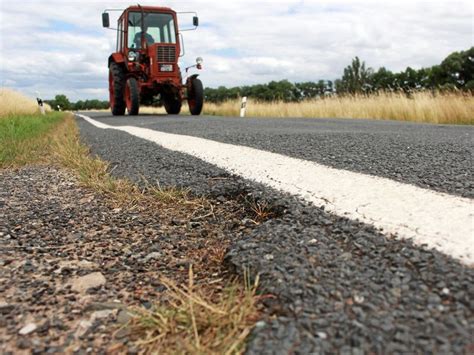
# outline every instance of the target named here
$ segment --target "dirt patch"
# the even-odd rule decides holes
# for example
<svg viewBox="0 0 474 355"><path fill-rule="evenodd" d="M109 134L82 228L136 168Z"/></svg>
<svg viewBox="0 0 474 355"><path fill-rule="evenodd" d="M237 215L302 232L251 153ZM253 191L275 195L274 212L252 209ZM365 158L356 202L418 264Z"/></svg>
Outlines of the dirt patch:
<svg viewBox="0 0 474 355"><path fill-rule="evenodd" d="M126 309L131 306L139 306L146 309L166 297L166 288L161 281L165 276L177 285L188 283L189 266L193 266L195 286L212 287L213 292L224 287L230 276L221 263L230 241L250 232L254 223L240 204L230 201L217 201L203 204L202 200L167 203L157 203L152 207L139 201L126 205L115 205L101 194L80 186L74 175L52 167L25 167L17 171L7 170L0 171L0 331L2 353L110 351L127 349L131 343L130 334L119 327L131 319Z"/></svg>

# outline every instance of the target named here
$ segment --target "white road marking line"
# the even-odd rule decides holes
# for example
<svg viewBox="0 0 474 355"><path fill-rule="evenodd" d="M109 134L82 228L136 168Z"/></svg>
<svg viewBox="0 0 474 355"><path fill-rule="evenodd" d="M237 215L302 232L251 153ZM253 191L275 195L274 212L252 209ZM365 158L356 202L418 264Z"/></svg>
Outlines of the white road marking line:
<svg viewBox="0 0 474 355"><path fill-rule="evenodd" d="M424 189L383 178L331 168L312 162L243 146L238 146L190 136L166 133L132 126L112 126L104 124L83 115L77 115L98 128L119 130L155 143L167 149L191 155L247 179L262 183L282 191L299 196L338 215L353 219L357 219L383 229L384 233L396 234L401 238L413 238L414 243L427 245L460 260L469 265L474 264L474 212L472 200L447 194Z"/></svg>

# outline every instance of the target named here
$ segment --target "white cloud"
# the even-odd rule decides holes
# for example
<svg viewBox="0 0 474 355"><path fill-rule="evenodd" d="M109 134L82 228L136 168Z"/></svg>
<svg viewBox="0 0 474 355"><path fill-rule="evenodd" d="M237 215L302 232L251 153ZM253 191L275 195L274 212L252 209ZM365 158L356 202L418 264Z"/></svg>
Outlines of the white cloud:
<svg viewBox="0 0 474 355"><path fill-rule="evenodd" d="M411 66L415 68L437 64L452 51L466 49L472 46L473 7L469 1L398 1L326 0L234 1L187 0L161 2L179 11L195 10L199 13L202 26L195 32L184 32L186 53L181 66L192 64L196 56L204 57L205 65L201 75L206 86L251 84L283 79L301 81L337 78L356 54L372 67L384 66L395 71ZM0 1L0 84L15 87L31 95L38 90L48 97L62 92L72 99L107 98L107 59L115 46L115 33L101 28L100 14L104 8L127 7L131 1L94 1L26 0L19 2ZM156 1L140 1L144 5L151 4L156 5Z"/></svg>

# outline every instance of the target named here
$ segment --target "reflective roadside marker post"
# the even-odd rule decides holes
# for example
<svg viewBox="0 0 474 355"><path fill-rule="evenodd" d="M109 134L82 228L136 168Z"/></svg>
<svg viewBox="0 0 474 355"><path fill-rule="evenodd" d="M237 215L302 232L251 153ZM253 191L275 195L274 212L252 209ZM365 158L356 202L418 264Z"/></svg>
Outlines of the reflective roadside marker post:
<svg viewBox="0 0 474 355"><path fill-rule="evenodd" d="M44 115L45 115L45 107L44 109L43 101L40 97L40 95L38 91L37 94L37 98L36 98L40 111L41 114Z"/></svg>
<svg viewBox="0 0 474 355"><path fill-rule="evenodd" d="M246 112L247 98L248 97L242 97L241 108L240 113L240 117L245 117Z"/></svg>

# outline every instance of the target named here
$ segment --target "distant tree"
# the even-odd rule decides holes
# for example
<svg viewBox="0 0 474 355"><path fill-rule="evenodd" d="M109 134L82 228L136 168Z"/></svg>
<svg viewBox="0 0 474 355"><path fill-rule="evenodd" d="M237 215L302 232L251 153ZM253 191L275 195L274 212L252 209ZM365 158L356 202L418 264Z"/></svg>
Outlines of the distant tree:
<svg viewBox="0 0 474 355"><path fill-rule="evenodd" d="M442 61L441 66L444 81L443 84L452 84L459 88L463 88L466 83L474 79L474 47L472 47L466 51L454 52L448 56L445 60Z"/></svg>
<svg viewBox="0 0 474 355"><path fill-rule="evenodd" d="M365 92L372 87L371 86L370 82L373 71L371 68L366 68L365 62L361 62L357 55L352 61L351 65L350 65L344 69L344 72L340 82L338 82L339 86L339 91L352 94Z"/></svg>
<svg viewBox="0 0 474 355"><path fill-rule="evenodd" d="M465 89L471 91L473 94L474 92L474 80L472 80L468 81L465 85Z"/></svg>
<svg viewBox="0 0 474 355"><path fill-rule="evenodd" d="M45 100L45 102L51 106L53 110L60 110L58 109L64 110L68 110L73 109L73 108L69 100L65 95L61 94L58 95L57 94L53 100Z"/></svg>
<svg viewBox="0 0 474 355"><path fill-rule="evenodd" d="M385 68L386 67L382 67L372 74L371 79L371 86L372 84L374 90L391 90L395 89L395 81L394 83L395 78L393 73Z"/></svg>
<svg viewBox="0 0 474 355"><path fill-rule="evenodd" d="M56 95L54 101L55 102L54 109L57 109L57 106L59 106L61 110L70 110L71 108L71 104L69 100L66 96L67 95L59 94L61 95Z"/></svg>

